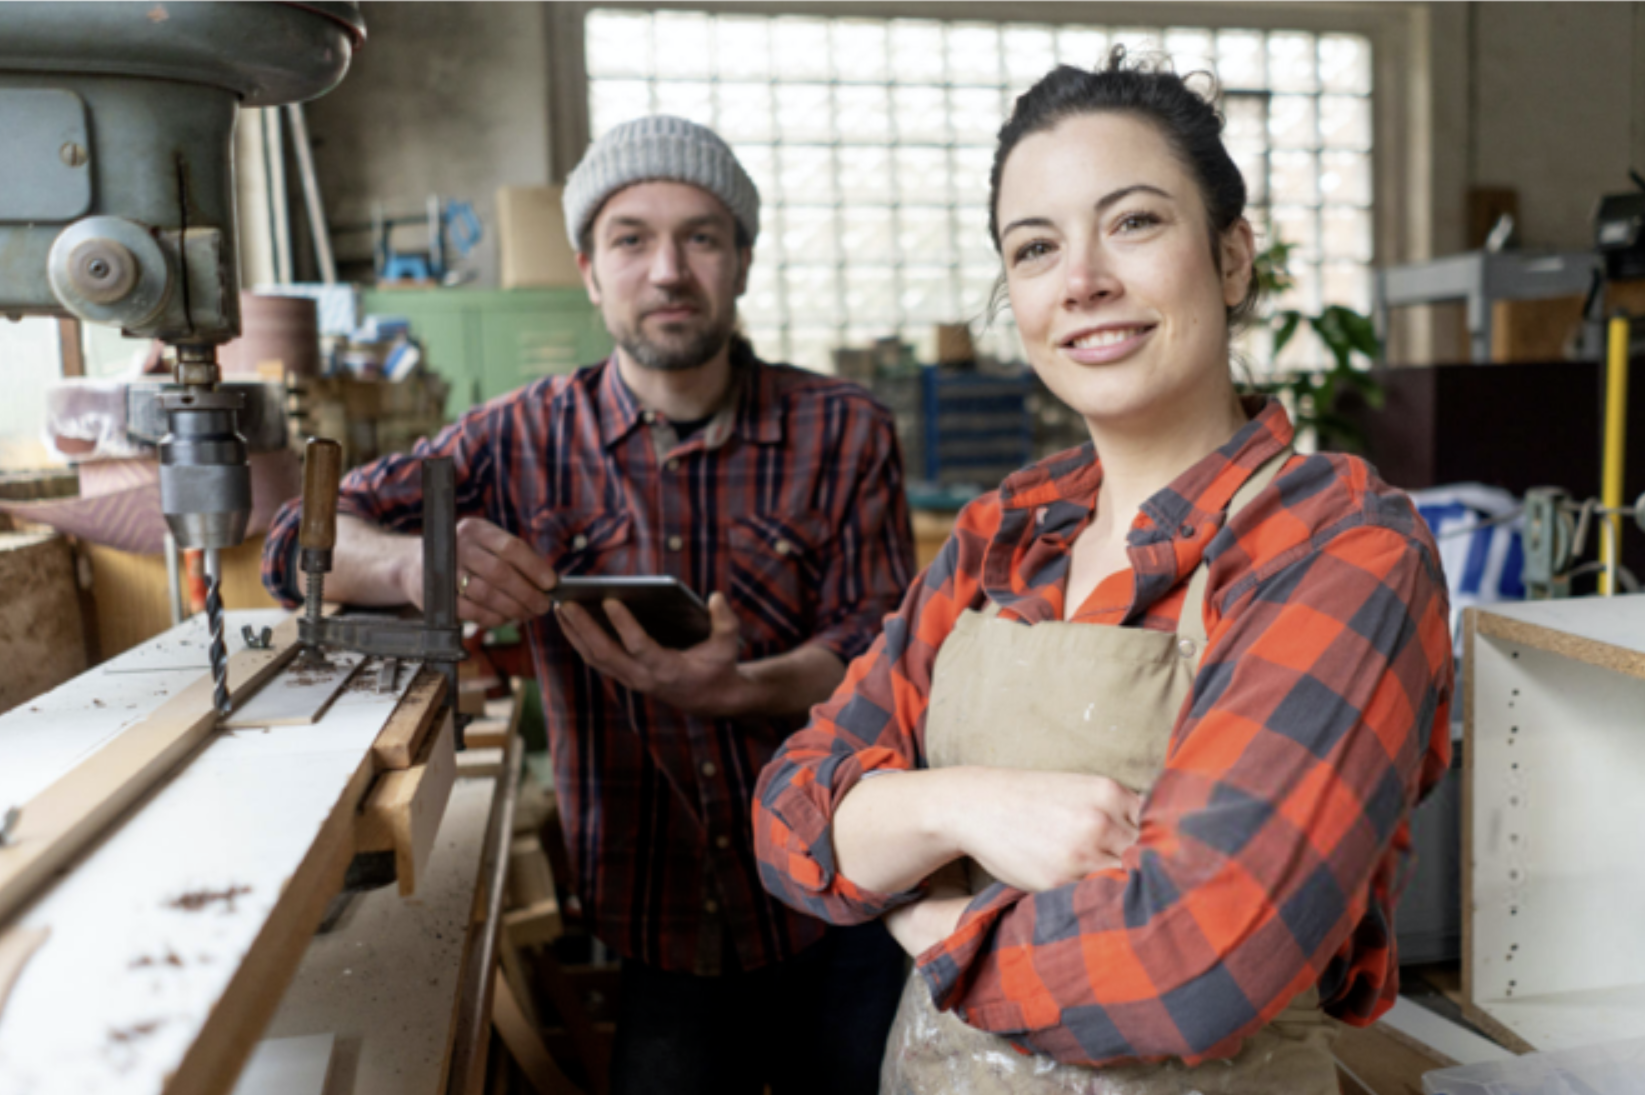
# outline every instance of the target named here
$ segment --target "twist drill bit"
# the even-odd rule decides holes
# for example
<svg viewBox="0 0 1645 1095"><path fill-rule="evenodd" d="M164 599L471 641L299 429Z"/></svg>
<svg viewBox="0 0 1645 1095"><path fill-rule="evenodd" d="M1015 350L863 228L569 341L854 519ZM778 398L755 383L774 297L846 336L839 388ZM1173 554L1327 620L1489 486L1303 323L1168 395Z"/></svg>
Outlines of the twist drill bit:
<svg viewBox="0 0 1645 1095"><path fill-rule="evenodd" d="M227 715L231 709L227 683L227 655L223 628L222 605L220 590L220 567L219 554L216 549L205 549L204 560L207 581L206 610L210 639L209 655L214 681L214 705L219 714Z"/></svg>

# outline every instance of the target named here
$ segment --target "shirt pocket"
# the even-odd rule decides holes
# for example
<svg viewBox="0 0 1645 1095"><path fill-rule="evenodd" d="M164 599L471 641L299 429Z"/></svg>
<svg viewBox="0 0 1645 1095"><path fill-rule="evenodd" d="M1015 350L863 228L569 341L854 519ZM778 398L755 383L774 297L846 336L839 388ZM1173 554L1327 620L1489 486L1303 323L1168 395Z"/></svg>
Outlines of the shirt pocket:
<svg viewBox="0 0 1645 1095"><path fill-rule="evenodd" d="M814 517L757 515L735 519L728 527L728 595L738 615L752 656L761 657L792 649L810 638L815 631L822 585L826 570L823 552L829 542L828 528Z"/></svg>
<svg viewBox="0 0 1645 1095"><path fill-rule="evenodd" d="M550 562L558 575L602 574L609 575L632 573L633 519L628 513L608 512L594 515L558 513L543 514L532 520L528 528L531 547Z"/></svg>

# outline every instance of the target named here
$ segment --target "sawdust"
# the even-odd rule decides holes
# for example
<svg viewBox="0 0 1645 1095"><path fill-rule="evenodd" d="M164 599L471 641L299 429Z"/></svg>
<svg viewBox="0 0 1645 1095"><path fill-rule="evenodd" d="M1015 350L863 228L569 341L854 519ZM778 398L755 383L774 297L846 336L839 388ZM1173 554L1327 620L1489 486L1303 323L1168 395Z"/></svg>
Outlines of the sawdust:
<svg viewBox="0 0 1645 1095"><path fill-rule="evenodd" d="M161 959L146 955L135 960L129 964L129 968L146 968L164 964L175 967L182 967L184 963L176 953L168 948L167 952Z"/></svg>
<svg viewBox="0 0 1645 1095"><path fill-rule="evenodd" d="M216 902L225 902L230 913L235 910L235 899L253 891L250 886L231 886L221 891L200 890L189 893L167 903L167 907L189 911L199 911Z"/></svg>
<svg viewBox="0 0 1645 1095"><path fill-rule="evenodd" d="M137 1024L124 1029L114 1029L110 1031L109 1036L112 1041L123 1043L129 1043L154 1032L161 1023L160 1019Z"/></svg>

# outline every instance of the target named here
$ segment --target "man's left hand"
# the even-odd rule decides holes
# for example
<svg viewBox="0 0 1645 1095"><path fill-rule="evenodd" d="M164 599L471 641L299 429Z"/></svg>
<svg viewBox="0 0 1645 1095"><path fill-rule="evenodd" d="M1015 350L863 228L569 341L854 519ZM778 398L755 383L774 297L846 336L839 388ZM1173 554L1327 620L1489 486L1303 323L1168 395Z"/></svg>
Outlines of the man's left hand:
<svg viewBox="0 0 1645 1095"><path fill-rule="evenodd" d="M663 647L650 637L626 607L612 599L602 605L618 637L615 641L588 611L573 603L560 603L555 610L565 636L588 664L628 688L695 715L717 717L740 715L751 707L751 683L738 666L740 624L724 596L716 591L707 602L713 626L709 639L682 651Z"/></svg>

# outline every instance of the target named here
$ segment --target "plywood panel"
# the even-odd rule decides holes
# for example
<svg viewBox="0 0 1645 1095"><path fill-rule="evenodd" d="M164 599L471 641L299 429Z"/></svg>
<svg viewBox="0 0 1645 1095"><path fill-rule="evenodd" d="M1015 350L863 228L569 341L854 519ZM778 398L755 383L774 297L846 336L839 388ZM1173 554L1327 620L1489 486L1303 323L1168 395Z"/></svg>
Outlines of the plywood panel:
<svg viewBox="0 0 1645 1095"><path fill-rule="evenodd" d="M1613 1038L1645 1036L1645 936L1638 930L1645 907L1645 798L1638 793L1639 773L1645 770L1645 672L1644 636L1635 631L1645 599L1633 597L1544 603L1471 612L1467 654L1464 979L1468 1017L1516 1049L1558 1049Z"/></svg>

